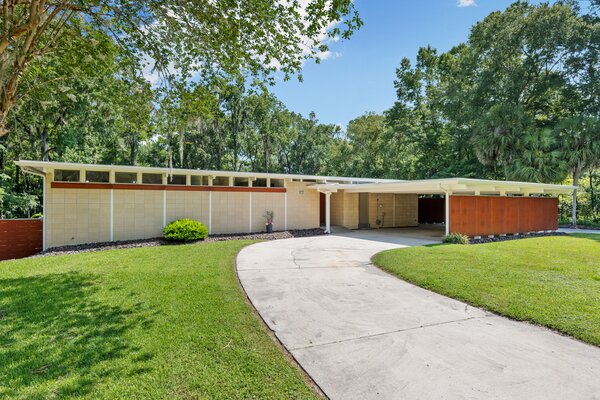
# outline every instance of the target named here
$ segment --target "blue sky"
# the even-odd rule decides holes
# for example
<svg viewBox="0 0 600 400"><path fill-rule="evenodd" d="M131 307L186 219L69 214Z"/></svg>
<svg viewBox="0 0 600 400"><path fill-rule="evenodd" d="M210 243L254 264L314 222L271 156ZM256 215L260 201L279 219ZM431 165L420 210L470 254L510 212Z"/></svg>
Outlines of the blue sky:
<svg viewBox="0 0 600 400"><path fill-rule="evenodd" d="M291 110L307 116L310 111L315 111L321 122L345 125L352 119L368 111L381 112L391 107L395 99L393 84L396 68L403 57L414 59L419 47L430 45L442 52L467 39L471 26L493 11L505 9L513 1L494 0L356 0L355 4L365 25L348 41L331 44L331 56L317 65L311 60L303 68L304 82L300 83L295 78L287 82L280 82L271 90Z"/></svg>

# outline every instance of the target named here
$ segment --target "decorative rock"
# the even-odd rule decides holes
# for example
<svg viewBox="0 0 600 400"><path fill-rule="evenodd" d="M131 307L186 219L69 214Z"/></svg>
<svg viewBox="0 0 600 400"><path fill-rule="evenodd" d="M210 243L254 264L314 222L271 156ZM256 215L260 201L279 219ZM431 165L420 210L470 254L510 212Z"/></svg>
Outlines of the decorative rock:
<svg viewBox="0 0 600 400"><path fill-rule="evenodd" d="M548 232L550 233L543 232L538 233L520 234L515 234L511 236L498 236L492 237L474 238L469 241L470 244L479 244L497 242L512 240L531 238L539 237L554 236L565 236L569 234L562 232Z"/></svg>
<svg viewBox="0 0 600 400"><path fill-rule="evenodd" d="M49 249L46 252L37 254L31 257L39 257L53 255L72 254L95 251L121 249L145 247L168 246L181 245L186 243L172 242L167 241L162 238L153 238L149 239L145 239L109 242L91 243L87 244L63 246ZM206 239L194 242L187 242L188 244L214 242L232 240L274 240L323 235L326 233L321 229L306 229L304 230L298 230L278 231L271 233L249 233L223 234L211 235Z"/></svg>

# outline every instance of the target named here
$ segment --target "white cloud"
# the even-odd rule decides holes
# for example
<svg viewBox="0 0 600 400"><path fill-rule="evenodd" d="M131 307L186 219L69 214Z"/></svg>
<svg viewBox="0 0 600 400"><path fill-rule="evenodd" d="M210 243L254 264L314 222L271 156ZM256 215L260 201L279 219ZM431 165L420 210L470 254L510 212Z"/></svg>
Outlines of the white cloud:
<svg viewBox="0 0 600 400"><path fill-rule="evenodd" d="M460 7L468 7L475 6L477 5L475 0L457 0L457 6Z"/></svg>

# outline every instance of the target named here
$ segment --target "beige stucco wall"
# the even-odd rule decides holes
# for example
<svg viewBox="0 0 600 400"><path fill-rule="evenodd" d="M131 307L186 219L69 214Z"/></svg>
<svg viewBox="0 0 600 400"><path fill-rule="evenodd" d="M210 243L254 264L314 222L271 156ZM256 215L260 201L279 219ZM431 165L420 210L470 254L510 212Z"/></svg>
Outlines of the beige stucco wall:
<svg viewBox="0 0 600 400"><path fill-rule="evenodd" d="M181 218L191 218L212 226L212 234L260 232L265 230L264 215L267 210L275 211L274 230L285 230L286 203L287 201L287 229L306 229L319 227L319 193L300 182L287 182L287 193L267 192L193 191L164 190L133 190L113 189L113 240L126 240L158 237L162 235L164 209L166 223ZM51 189L49 178L46 190L46 244L47 248L65 245L110 241L110 189ZM418 199L416 195L370 194L369 219L372 228L411 226L417 225L418 211ZM331 195L331 224L358 229L359 213L359 194L340 192ZM384 220L382 225L375 224L378 218ZM212 208L212 219L208 216Z"/></svg>
<svg viewBox="0 0 600 400"><path fill-rule="evenodd" d="M308 189L306 184L299 182L288 182L287 189L288 223L288 229L306 229L317 228L320 226L319 215L319 194L316 190Z"/></svg>
<svg viewBox="0 0 600 400"><path fill-rule="evenodd" d="M287 193L275 192L249 192L154 190L127 190L113 189L113 241L158 237L162 235L164 209L166 223L181 218L189 218L201 221L208 226L211 219L212 234L227 233L261 232L265 230L264 215L267 210L274 211L274 230L285 230L285 205L287 196L287 215L288 229L300 229L315 228L319 226L319 201L318 192L307 188L306 184L298 182L289 182ZM110 209L111 189L73 189L51 188L51 176L47 178L46 195L46 248L66 245L110 241ZM209 200L212 196L212 218L209 218Z"/></svg>
<svg viewBox="0 0 600 400"><path fill-rule="evenodd" d="M260 232L265 231L265 220L264 216L267 211L273 211L274 213L273 230L285 230L285 193L270 193L252 192L252 232Z"/></svg>
<svg viewBox="0 0 600 400"><path fill-rule="evenodd" d="M371 228L409 227L418 225L418 196L415 194L381 194L373 193L369 195L369 221ZM359 193L347 193L340 191L331 195L331 224L345 227L351 229L357 229L359 221ZM382 220L382 224L377 224L378 219Z"/></svg>
<svg viewBox="0 0 600 400"><path fill-rule="evenodd" d="M129 240L158 237L162 235L163 221L163 191L137 190L115 190L113 192L114 203L113 220L113 240ZM106 191L110 193L110 190L95 190L101 192Z"/></svg>
<svg viewBox="0 0 600 400"><path fill-rule="evenodd" d="M247 192L212 192L212 233L236 233L249 232L249 198L250 194Z"/></svg>
<svg viewBox="0 0 600 400"><path fill-rule="evenodd" d="M395 194L395 204L394 213L395 217L394 224L396 227L417 226L418 224L418 195L414 194Z"/></svg>
<svg viewBox="0 0 600 400"><path fill-rule="evenodd" d="M345 227L349 229L357 229L359 220L358 193L347 193L342 191L331 194L331 224Z"/></svg>
<svg viewBox="0 0 600 400"><path fill-rule="evenodd" d="M200 221L208 226L209 204L209 192L181 191L166 191L167 206L166 221L168 223L181 218L188 218ZM160 215L162 216L162 210Z"/></svg>
<svg viewBox="0 0 600 400"><path fill-rule="evenodd" d="M110 240L110 224L109 203L110 199L108 191L103 191L84 189L50 189L47 183L47 191L45 217L46 221L46 247L53 247L71 244L78 244L94 242L101 242Z"/></svg>
<svg viewBox="0 0 600 400"><path fill-rule="evenodd" d="M394 227L393 218L393 194L383 194L371 193L369 197L369 223L372 228ZM382 223L378 224L377 223L378 218Z"/></svg>
<svg viewBox="0 0 600 400"><path fill-rule="evenodd" d="M372 228L406 227L418 225L418 195L414 194L383 194L371 193L369 201L369 222ZM378 218L384 223L382 224L376 224Z"/></svg>

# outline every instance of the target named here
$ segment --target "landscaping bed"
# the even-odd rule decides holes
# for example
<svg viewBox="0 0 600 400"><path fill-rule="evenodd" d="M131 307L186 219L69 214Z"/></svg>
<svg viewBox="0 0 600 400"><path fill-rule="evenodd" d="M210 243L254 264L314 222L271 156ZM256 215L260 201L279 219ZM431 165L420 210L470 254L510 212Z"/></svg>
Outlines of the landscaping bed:
<svg viewBox="0 0 600 400"><path fill-rule="evenodd" d="M50 249L32 257L37 257L64 254L74 254L84 252L88 252L106 250L122 249L146 247L167 246L180 245L186 243L169 241L162 238L146 239L94 243L56 247ZM193 243L205 243L235 240L262 240L260 241L285 239L299 237L304 237L324 235L323 229L306 229L304 230L295 230L279 231L271 233L251 233L221 234L211 235L207 238L203 240L192 242Z"/></svg>
<svg viewBox="0 0 600 400"><path fill-rule="evenodd" d="M554 236L485 244L476 246L454 245L437 245L406 248L387 251L377 254L372 260L378 266L402 279L427 289L512 318L545 326L600 347L600 234L571 234L567 236Z"/></svg>
<svg viewBox="0 0 600 400"><path fill-rule="evenodd" d="M279 348L260 319L255 315L239 285L234 267L235 257L242 248L255 242L246 240L208 243L202 245L164 246L5 261L0 264L0 398L15 399L87 398L102 399L312 399L319 398L304 378L302 373Z"/></svg>
<svg viewBox="0 0 600 400"><path fill-rule="evenodd" d="M539 233L532 233L524 234L510 235L500 236L496 235L492 237L482 237L478 239L470 238L469 240L469 244L478 244L509 241L519 239L536 238L540 237L561 236L565 236L569 234L562 232L541 232Z"/></svg>

